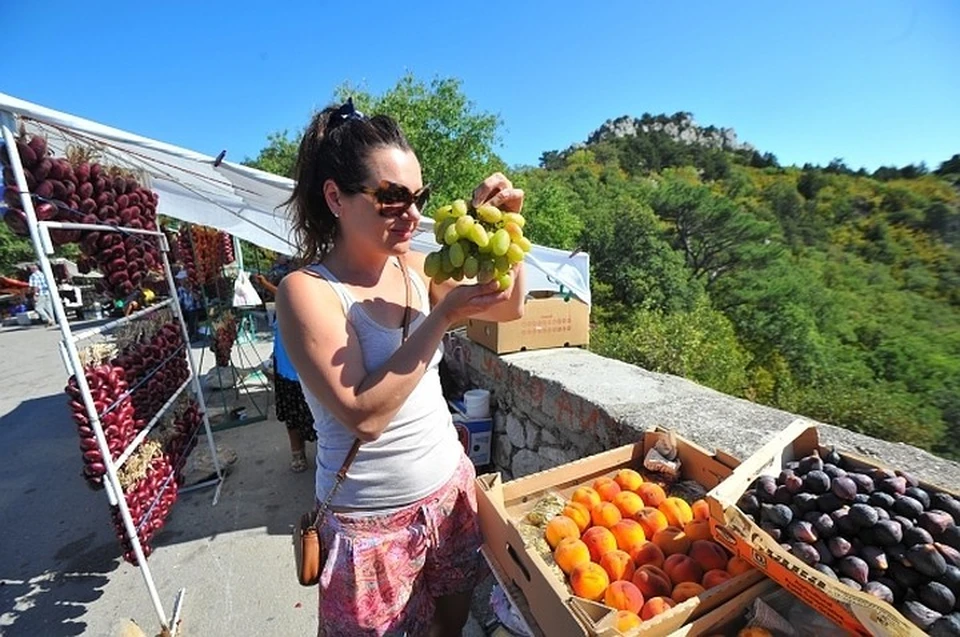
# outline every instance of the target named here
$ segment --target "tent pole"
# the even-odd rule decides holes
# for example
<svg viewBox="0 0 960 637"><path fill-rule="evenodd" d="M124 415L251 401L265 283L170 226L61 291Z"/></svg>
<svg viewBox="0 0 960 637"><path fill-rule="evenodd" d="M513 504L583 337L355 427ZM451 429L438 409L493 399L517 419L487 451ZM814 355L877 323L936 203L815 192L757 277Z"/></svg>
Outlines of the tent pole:
<svg viewBox="0 0 960 637"><path fill-rule="evenodd" d="M233 243L234 248L234 252L236 263L240 271L244 271L244 259L241 247L241 242L239 238L235 235L231 235Z"/></svg>

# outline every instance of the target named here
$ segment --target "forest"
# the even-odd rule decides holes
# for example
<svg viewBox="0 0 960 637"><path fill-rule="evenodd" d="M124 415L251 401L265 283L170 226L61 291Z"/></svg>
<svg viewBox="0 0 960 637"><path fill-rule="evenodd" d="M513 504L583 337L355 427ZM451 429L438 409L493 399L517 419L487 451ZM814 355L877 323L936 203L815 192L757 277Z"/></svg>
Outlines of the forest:
<svg viewBox="0 0 960 637"><path fill-rule="evenodd" d="M721 128L696 126L690 113L630 116L604 123L586 140L571 140L568 149L544 150L538 166L506 166L496 152L506 133L500 116L479 111L455 78L421 81L409 74L379 96L346 83L335 90L331 103L351 95L364 113L388 113L399 120L423 165L424 179L436 185L431 207L465 196L492 170L501 170L525 191L526 235L536 243L590 253L592 297L591 351L654 371L680 375L717 390L881 438L916 445L946 457L960 458L960 153L935 165L883 166L871 172L846 166L840 157L826 165L781 165L774 153L731 142ZM268 136L262 151L244 163L289 177L301 132L279 131ZM31 251L0 224L0 269Z"/></svg>

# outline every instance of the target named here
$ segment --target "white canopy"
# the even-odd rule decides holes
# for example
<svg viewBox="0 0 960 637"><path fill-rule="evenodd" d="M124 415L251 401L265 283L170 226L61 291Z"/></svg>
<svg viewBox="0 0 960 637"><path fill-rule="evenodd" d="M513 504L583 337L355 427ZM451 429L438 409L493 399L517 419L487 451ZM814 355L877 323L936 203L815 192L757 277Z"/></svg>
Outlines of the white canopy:
<svg viewBox="0 0 960 637"><path fill-rule="evenodd" d="M150 176L150 187L159 194L158 213L175 219L216 228L267 249L291 255L296 251L287 209L282 205L292 192L293 180L227 161L217 163L215 158L43 107L0 93L0 109L19 117L30 131L44 133L53 152L61 156L69 144L95 148L106 162L130 167ZM568 291L590 304L589 257L584 252L570 256L566 251L536 245L527 258L528 290ZM432 233L433 221L425 217L412 244L417 251L429 252L438 248Z"/></svg>

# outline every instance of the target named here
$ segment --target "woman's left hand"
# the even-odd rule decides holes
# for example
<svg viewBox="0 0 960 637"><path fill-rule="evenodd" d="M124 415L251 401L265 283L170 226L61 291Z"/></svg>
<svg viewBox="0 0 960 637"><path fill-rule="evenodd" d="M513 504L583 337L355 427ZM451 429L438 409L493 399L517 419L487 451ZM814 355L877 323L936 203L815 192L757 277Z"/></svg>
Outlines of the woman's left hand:
<svg viewBox="0 0 960 637"><path fill-rule="evenodd" d="M474 207L484 204L492 205L503 211L520 212L523 205L524 191L518 188L514 188L511 182L501 173L497 172L488 177L474 190L472 202Z"/></svg>

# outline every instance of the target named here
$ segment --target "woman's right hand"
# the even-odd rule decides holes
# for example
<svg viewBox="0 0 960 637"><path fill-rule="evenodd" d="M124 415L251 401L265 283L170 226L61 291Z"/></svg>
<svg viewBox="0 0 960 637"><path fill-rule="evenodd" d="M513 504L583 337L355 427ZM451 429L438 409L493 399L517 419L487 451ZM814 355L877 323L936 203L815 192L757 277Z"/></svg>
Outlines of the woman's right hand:
<svg viewBox="0 0 960 637"><path fill-rule="evenodd" d="M485 311L498 304L509 300L512 292L513 284L502 291L498 289L498 284L495 280L485 284L465 284L456 286L447 293L435 310L440 313L449 324L455 324L477 314Z"/></svg>

